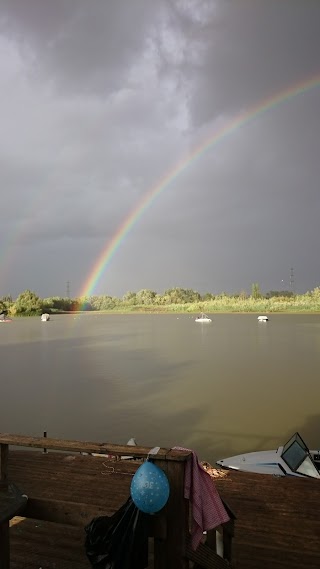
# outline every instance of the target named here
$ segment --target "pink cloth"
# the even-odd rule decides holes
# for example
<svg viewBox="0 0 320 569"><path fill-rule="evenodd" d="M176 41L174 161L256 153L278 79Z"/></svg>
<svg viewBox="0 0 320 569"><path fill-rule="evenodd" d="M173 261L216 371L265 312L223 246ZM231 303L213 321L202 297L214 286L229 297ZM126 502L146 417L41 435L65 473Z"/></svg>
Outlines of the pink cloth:
<svg viewBox="0 0 320 569"><path fill-rule="evenodd" d="M192 550L196 550L203 536L203 532L214 528L226 522L230 519L224 507L213 480L201 465L195 452L190 449L179 447L174 447L175 450L183 450L192 452L192 459L186 463L184 487L184 497L190 501L192 506L192 513L193 521L191 535Z"/></svg>

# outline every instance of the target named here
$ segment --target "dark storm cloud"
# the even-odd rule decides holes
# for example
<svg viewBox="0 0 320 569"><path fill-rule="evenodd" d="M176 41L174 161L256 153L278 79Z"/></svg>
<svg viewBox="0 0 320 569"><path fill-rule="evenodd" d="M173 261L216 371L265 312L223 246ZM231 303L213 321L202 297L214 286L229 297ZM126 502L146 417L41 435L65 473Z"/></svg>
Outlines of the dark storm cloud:
<svg viewBox="0 0 320 569"><path fill-rule="evenodd" d="M89 3L84 0L76 0L51 2L38 0L4 0L2 10L1 28L4 32L18 41L21 51L30 58L32 72L42 74L46 80L54 81L61 89L72 89L82 93L89 92L97 92L102 96L126 83L125 75L129 65L140 53L144 46L145 38L145 29L150 21L152 13L156 11L156 7L146 0L136 0L132 2L113 0L106 2L94 1Z"/></svg>
<svg viewBox="0 0 320 569"><path fill-rule="evenodd" d="M35 283L40 295L63 294L66 280L71 280L73 293L77 295L98 257L130 213L154 187L164 188L123 242L96 290L116 294L145 287L160 291L173 285L216 291L249 289L252 281L259 281L263 289L277 288L294 264L301 291L319 284L314 262L317 252L317 213L319 209L319 173L320 90L316 87L276 107L235 130L193 161L192 153L238 115L284 89L319 73L318 54L320 50L320 4L312 0L178 0L95 1L3 0L0 11L0 162L2 178L2 208L6 219L0 226L2 270L0 292L15 294ZM185 164L178 176L169 178L181 162ZM45 263L46 271L38 270Z"/></svg>
<svg viewBox="0 0 320 569"><path fill-rule="evenodd" d="M203 53L203 61L193 70L197 77L196 87L192 100L192 116L196 124L211 120L221 112L236 112L242 108L247 108L287 87L315 74L319 74L319 2L312 0L305 2L298 0L244 0L239 2L225 2L219 13L219 26L215 21L205 30L206 48ZM203 30L199 30L200 37Z"/></svg>

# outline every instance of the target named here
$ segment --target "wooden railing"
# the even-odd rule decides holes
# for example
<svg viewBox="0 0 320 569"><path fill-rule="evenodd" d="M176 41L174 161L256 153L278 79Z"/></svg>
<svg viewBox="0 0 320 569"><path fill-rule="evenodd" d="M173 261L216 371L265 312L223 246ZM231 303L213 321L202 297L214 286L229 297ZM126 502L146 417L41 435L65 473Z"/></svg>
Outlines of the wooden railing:
<svg viewBox="0 0 320 569"><path fill-rule="evenodd" d="M231 566L231 554L234 520L233 513L229 511L231 521L219 528L222 536L223 546L223 557L217 554L216 537L215 529L207 533L206 543L201 543L196 552L192 550L190 542L189 519L189 503L184 497L184 480L185 464L191 457L190 451L185 451L160 448L157 454L153 455L152 459L167 475L170 486L170 494L168 502L161 512L154 517L152 531L154 539L154 569L189 569L189 560L195 563L195 567L207 569L224 569ZM62 440L44 437L34 437L6 434L0 434L1 465L0 497L5 503L10 487L8 472L9 446L35 448L73 453L104 454L120 457L124 455L129 455L138 458L148 458L151 448L147 447L120 445L69 440ZM29 496L30 500L27 506L25 496L20 505L20 509L25 505L24 516L60 523L66 523L83 526L83 504L79 504L57 500L36 500ZM2 519L0 510L0 569L9 569L10 561L9 518ZM87 504L87 513L91 512L93 517L103 513L94 511L93 507ZM17 511L13 511L11 517L17 515Z"/></svg>

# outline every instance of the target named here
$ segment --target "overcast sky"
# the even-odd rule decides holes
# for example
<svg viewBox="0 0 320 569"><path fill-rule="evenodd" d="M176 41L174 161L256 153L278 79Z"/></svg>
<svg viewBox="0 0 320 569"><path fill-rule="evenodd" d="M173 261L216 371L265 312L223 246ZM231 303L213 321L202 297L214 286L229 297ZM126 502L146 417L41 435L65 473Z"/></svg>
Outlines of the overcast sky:
<svg viewBox="0 0 320 569"><path fill-rule="evenodd" d="M99 256L130 213L166 174L224 125L231 124L233 118L286 89L320 75L320 1L311 0L0 0L0 127L1 216L0 233L0 295L16 295L28 288L42 296L66 296L68 281L72 297L80 293ZM211 292L250 290L252 282L259 282L262 290L290 288L290 267L294 267L294 288L301 293L320 285L319 239L320 233L320 86L315 86L239 127L190 164L164 189L129 232L97 284L94 293L121 296L127 291L147 288L160 292L175 286Z"/></svg>

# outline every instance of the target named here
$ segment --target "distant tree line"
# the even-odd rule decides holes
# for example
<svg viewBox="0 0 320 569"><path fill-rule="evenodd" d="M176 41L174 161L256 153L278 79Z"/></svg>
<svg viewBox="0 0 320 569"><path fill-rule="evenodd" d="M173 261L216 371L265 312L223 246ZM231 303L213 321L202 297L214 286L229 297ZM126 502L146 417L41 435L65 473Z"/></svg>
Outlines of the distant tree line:
<svg viewBox="0 0 320 569"><path fill-rule="evenodd" d="M15 301L10 295L0 298L0 312L6 312L13 316L26 316L39 315L44 312L59 313L74 311L92 311L133 310L137 309L146 310L153 308L165 311L180 309L185 310L189 309L202 310L208 309L217 310L229 310L250 311L261 308L278 310L282 307L290 308L294 302L297 307L305 309L309 306L313 309L320 309L320 287L300 295L296 295L291 291L270 291L263 295L258 283L252 283L250 296L244 289L238 293L230 294L224 292L217 294L209 293L201 294L194 290L177 287L168 289L161 294L148 289L143 289L137 292L128 291L122 298L106 295L98 295L73 299L60 297L53 297L41 299L35 292L28 290L22 292Z"/></svg>

